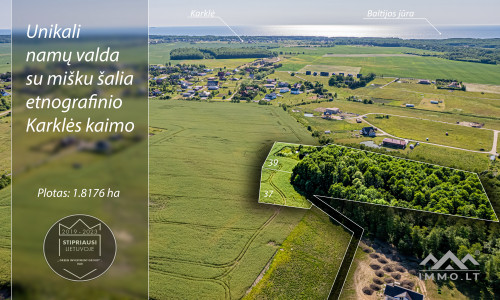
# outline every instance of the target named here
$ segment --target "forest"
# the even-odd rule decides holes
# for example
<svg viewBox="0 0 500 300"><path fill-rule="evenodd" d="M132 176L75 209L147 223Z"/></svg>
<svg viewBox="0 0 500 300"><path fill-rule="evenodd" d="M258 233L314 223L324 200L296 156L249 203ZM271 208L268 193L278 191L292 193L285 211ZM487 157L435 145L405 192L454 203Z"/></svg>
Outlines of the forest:
<svg viewBox="0 0 500 300"><path fill-rule="evenodd" d="M322 148L310 147L299 147L299 155L303 156L302 160L294 167L291 182L297 190L309 195L317 194L331 197L420 210L491 220L497 220L496 216L486 195L477 174L469 172L422 163L335 145L330 145Z"/></svg>
<svg viewBox="0 0 500 300"><path fill-rule="evenodd" d="M173 60L196 59L223 59L246 58L263 58L272 57L276 56L276 54L267 49L254 47L246 47L236 48L222 47L220 48L179 48L173 49L170 53L170 58Z"/></svg>

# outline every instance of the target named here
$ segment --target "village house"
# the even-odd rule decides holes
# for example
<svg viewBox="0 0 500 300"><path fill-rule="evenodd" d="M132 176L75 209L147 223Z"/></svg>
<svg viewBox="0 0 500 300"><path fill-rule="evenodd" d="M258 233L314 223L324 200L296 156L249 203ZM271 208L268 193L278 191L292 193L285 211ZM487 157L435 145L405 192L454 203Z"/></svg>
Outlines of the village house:
<svg viewBox="0 0 500 300"><path fill-rule="evenodd" d="M384 291L384 295L386 300L424 300L424 296L421 294L411 290L402 287L397 285L391 284L387 284Z"/></svg>
<svg viewBox="0 0 500 300"><path fill-rule="evenodd" d="M200 97L207 97L212 93L205 91L203 91L199 93Z"/></svg>
<svg viewBox="0 0 500 300"><path fill-rule="evenodd" d="M420 80L419 79L418 84L422 84L429 85L432 83L428 80Z"/></svg>
<svg viewBox="0 0 500 300"><path fill-rule="evenodd" d="M373 127L366 127L362 128L362 129L360 133L365 136L374 137L376 136L376 129Z"/></svg>
<svg viewBox="0 0 500 300"><path fill-rule="evenodd" d="M340 109L338 108L326 108L325 112L324 113L325 115L329 115L336 114L340 113Z"/></svg>
<svg viewBox="0 0 500 300"><path fill-rule="evenodd" d="M276 93L269 93L271 94L266 94L265 96L265 100L273 100L277 98L277 97Z"/></svg>
<svg viewBox="0 0 500 300"><path fill-rule="evenodd" d="M400 140L389 138L384 138L383 142L383 146L388 147L401 149L405 149L407 145L407 142L404 140Z"/></svg>

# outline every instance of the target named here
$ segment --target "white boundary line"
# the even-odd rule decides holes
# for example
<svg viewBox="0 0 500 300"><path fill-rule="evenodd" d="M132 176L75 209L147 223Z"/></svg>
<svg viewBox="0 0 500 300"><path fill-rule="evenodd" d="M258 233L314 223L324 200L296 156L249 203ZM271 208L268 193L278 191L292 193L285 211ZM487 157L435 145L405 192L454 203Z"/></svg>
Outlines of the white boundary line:
<svg viewBox="0 0 500 300"><path fill-rule="evenodd" d="M386 154L379 153L347 146L335 144L334 143L321 146L308 145L292 143L280 142L274 142L272 150L277 143L283 144L294 145L322 148L331 145L359 151L362 151L375 154L388 156L395 159L398 159L430 165L453 170L461 171L473 174L476 176L482 187L484 195L486 196L491 207L494 213L497 220L492 220L477 218L463 216L457 215L434 212L425 210L421 210L409 208L379 204L368 202L361 202L361 201L330 197L326 196L321 196L324 197L340 200L355 202L388 207L410 210L414 211L430 213L449 216L457 217L482 221L487 221L492 222L499 223L498 216L491 202L477 173L469 171L428 163L409 159L400 157L393 156ZM260 202L260 189L259 191L259 204ZM271 150L266 158L270 156ZM279 205L278 203L274 205Z"/></svg>
<svg viewBox="0 0 500 300"><path fill-rule="evenodd" d="M350 263L349 266L348 271L345 278L340 291L339 296L342 294L343 288L347 279L347 276L350 270L356 254L360 243L364 233L364 228L360 226L349 218L335 209L327 203L320 199L319 197L324 197L322 196L314 195L314 197L315 197L322 202L327 206L334 210L338 213L358 226L362 231L357 244L354 251L353 258ZM354 237L354 232L348 228L343 224L337 220L320 209L320 208L313 204L316 207L331 218L335 220L341 225L352 233L352 235L341 263L340 266L341 266L344 261L348 251L353 237ZM340 272L340 268L339 266L339 271L338 271L331 288L330 291L329 296L331 295L333 288L334 285Z"/></svg>

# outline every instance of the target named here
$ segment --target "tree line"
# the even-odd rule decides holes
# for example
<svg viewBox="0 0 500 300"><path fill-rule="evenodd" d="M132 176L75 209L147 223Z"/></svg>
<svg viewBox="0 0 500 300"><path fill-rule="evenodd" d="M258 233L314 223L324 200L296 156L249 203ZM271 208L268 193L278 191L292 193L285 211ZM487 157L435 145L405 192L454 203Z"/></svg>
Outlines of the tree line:
<svg viewBox="0 0 500 300"><path fill-rule="evenodd" d="M170 55L171 60L198 59L223 59L246 58L264 58L273 57L277 55L273 52L265 48L249 47L241 47L237 48L225 47L219 48L178 48L171 50Z"/></svg>

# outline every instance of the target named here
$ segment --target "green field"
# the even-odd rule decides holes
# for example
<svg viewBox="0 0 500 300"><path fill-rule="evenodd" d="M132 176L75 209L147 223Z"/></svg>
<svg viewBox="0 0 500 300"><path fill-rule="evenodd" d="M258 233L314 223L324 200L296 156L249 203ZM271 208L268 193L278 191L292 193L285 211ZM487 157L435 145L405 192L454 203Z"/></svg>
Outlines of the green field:
<svg viewBox="0 0 500 300"><path fill-rule="evenodd" d="M403 57L326 57L319 55L304 55L300 54L289 58L283 61L283 71L298 71L308 65L342 66L361 67L361 73L374 73L380 76L391 76L398 77L430 79L445 78L454 79L467 82L500 85L500 66L467 62L453 61L435 57L423 57L419 56Z"/></svg>
<svg viewBox="0 0 500 300"><path fill-rule="evenodd" d="M0 73L4 73L12 71L11 70L11 44L9 43L0 43Z"/></svg>
<svg viewBox="0 0 500 300"><path fill-rule="evenodd" d="M150 125L164 130L150 138L150 294L153 299L163 299L175 294L180 298L242 298L281 244L305 214L305 210L257 204L258 197L260 169L275 139L298 143L313 142L311 135L280 108L242 103L196 103L185 101L150 101Z"/></svg>
<svg viewBox="0 0 500 300"><path fill-rule="evenodd" d="M244 299L327 299L348 245L352 234L333 221L318 208L314 207L308 212L283 243L270 264L269 268L258 283Z"/></svg>
<svg viewBox="0 0 500 300"><path fill-rule="evenodd" d="M10 277L11 269L10 265L11 257L11 228L10 207L11 199L10 186L0 191L0 288L6 285L10 285L11 275Z"/></svg>
<svg viewBox="0 0 500 300"><path fill-rule="evenodd" d="M420 141L426 141L427 137L429 143L449 146L477 151L483 150L490 151L493 143L493 130L480 129L450 124L405 117L390 116L389 118L377 118L376 115L370 115L365 119L370 123L391 135L394 135L400 138L405 138ZM448 137L446 134L448 131Z"/></svg>

